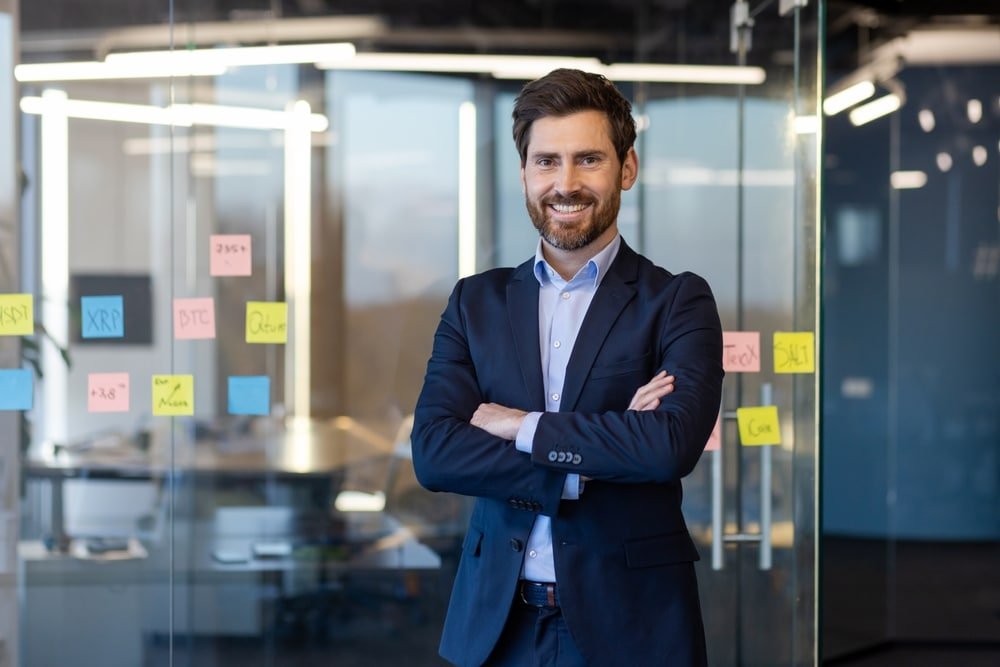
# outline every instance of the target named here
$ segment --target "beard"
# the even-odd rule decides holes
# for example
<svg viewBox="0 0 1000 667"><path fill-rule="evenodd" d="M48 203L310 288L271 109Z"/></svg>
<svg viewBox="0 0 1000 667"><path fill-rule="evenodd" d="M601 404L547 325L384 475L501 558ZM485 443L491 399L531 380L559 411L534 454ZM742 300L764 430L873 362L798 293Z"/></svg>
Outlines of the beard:
<svg viewBox="0 0 1000 667"><path fill-rule="evenodd" d="M585 196L564 197L551 196L534 202L526 196L526 206L532 222L542 238L552 246L560 250L571 251L585 247L601 236L616 220L620 207L621 190L615 190L607 200L600 202ZM552 219L549 205L566 205L590 204L590 217L577 226L566 227Z"/></svg>

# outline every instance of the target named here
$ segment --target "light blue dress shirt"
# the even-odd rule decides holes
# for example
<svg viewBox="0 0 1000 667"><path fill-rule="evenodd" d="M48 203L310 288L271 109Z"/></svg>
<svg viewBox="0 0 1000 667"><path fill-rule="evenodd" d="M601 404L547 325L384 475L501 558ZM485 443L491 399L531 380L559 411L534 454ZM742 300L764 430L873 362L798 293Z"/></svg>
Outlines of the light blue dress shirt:
<svg viewBox="0 0 1000 667"><path fill-rule="evenodd" d="M600 283L618 252L622 238L617 234L612 241L584 265L571 280L566 281L544 260L541 239L536 250L534 274L539 283L539 333L540 353L547 412L559 412L560 403L567 366L578 332ZM521 575L531 581L556 582L553 554L550 516L538 515L528 539ZM516 436L515 445L518 450L530 454L538 422L542 412L532 412L526 416ZM562 499L577 500L581 489L579 475L567 474Z"/></svg>

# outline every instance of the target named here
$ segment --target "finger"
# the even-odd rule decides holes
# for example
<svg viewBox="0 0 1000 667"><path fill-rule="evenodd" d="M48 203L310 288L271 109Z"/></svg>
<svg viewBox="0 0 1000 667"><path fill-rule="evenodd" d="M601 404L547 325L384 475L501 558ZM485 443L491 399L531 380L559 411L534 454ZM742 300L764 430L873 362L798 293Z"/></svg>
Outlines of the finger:
<svg viewBox="0 0 1000 667"><path fill-rule="evenodd" d="M644 411L653 410L659 406L660 402L659 398L655 398L641 405L638 409L638 411Z"/></svg>
<svg viewBox="0 0 1000 667"><path fill-rule="evenodd" d="M673 379L671 375L654 380L639 388L634 395L634 399L645 400L653 396L661 396L672 391L673 385Z"/></svg>

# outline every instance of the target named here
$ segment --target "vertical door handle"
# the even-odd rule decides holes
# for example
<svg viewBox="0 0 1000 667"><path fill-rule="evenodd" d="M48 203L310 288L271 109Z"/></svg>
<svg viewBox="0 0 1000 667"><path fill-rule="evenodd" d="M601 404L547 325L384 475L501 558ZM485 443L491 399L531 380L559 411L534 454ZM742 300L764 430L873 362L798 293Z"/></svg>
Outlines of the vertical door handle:
<svg viewBox="0 0 1000 667"><path fill-rule="evenodd" d="M720 447L713 452L712 467L711 501L712 509L712 553L711 562L713 570L722 570L724 566L724 544L728 542L737 543L760 543L758 565L760 570L770 570L772 566L772 455L770 446L759 446L760 462L760 533L746 533L724 534L725 513L724 508L724 494L722 434L720 432ZM763 382L760 389L760 405L773 405L773 384ZM726 420L736 420L737 416L735 411L723 411L722 418Z"/></svg>

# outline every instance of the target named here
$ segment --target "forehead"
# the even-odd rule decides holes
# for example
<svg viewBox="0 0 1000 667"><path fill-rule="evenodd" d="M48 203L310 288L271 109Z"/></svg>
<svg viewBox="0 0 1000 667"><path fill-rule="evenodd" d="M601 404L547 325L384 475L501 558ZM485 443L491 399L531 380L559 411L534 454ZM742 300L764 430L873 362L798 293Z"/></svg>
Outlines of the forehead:
<svg viewBox="0 0 1000 667"><path fill-rule="evenodd" d="M606 115L602 111L588 110L563 116L546 116L534 121L531 127L528 146L528 153L537 152L576 151L584 149L596 149L613 152L614 148L611 138L610 125Z"/></svg>

